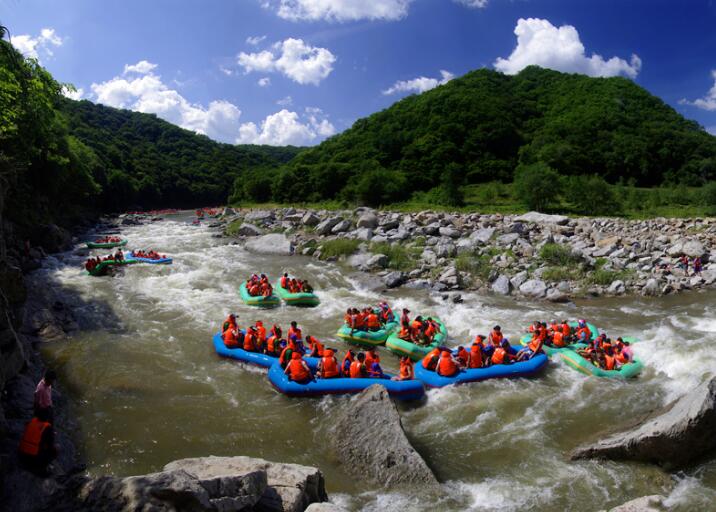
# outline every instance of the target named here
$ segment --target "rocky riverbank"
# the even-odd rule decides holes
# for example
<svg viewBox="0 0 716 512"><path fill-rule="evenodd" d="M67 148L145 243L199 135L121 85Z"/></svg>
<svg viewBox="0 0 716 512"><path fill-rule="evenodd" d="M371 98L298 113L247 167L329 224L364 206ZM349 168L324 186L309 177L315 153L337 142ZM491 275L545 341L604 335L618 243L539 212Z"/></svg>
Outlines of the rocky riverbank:
<svg viewBox="0 0 716 512"><path fill-rule="evenodd" d="M716 278L716 218L627 220L616 218L576 218L532 212L522 215L451 214L439 212L399 213L362 208L346 211L321 211L287 208L267 210L227 210L213 225L224 228L224 234L242 240L250 251L278 254L298 253L326 260L343 259L356 268L377 274L388 289L402 286L431 289L437 292L468 290L561 302L577 297L634 294L657 296L713 286ZM689 273L677 267L678 258L685 255L689 260ZM695 276L692 262L698 256L704 264L701 273Z"/></svg>

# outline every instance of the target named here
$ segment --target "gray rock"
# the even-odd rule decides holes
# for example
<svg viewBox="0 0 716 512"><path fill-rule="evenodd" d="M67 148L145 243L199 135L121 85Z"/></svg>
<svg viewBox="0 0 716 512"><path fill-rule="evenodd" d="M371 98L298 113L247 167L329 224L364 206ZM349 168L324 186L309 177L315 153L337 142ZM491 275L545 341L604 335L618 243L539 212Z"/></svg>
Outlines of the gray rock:
<svg viewBox="0 0 716 512"><path fill-rule="evenodd" d="M403 284L405 280L405 276L402 272L398 271L394 271L389 273L383 277L383 282L387 288L396 288Z"/></svg>
<svg viewBox="0 0 716 512"><path fill-rule="evenodd" d="M569 301L568 295L556 288L552 288L547 291L546 300L556 303L564 303Z"/></svg>
<svg viewBox="0 0 716 512"><path fill-rule="evenodd" d="M388 487L411 485L422 488L439 486L437 480L423 459L410 444L404 432L398 411L383 386L377 384L368 388L337 411L332 433L328 438L338 455L338 459L350 469L351 474L357 477L364 477L372 483Z"/></svg>
<svg viewBox="0 0 716 512"><path fill-rule="evenodd" d="M383 254L375 254L366 261L365 266L369 269L373 269L386 268L389 262L389 258Z"/></svg>
<svg viewBox="0 0 716 512"><path fill-rule="evenodd" d="M373 230L370 228L360 228L355 231L355 238L361 240L366 241L370 241L373 237Z"/></svg>
<svg viewBox="0 0 716 512"><path fill-rule="evenodd" d="M563 225L570 221L568 217L560 215L551 215L532 211L522 215L515 218L516 221L525 222L531 222L539 224L552 224Z"/></svg>
<svg viewBox="0 0 716 512"><path fill-rule="evenodd" d="M326 235L330 233L333 228L343 220L342 218L338 217L333 217L325 220L319 223L315 228L315 232L319 235Z"/></svg>
<svg viewBox="0 0 716 512"><path fill-rule="evenodd" d="M301 222L303 225L310 226L315 226L320 223L320 218L314 213L309 211L302 217Z"/></svg>
<svg viewBox="0 0 716 512"><path fill-rule="evenodd" d="M263 254L285 255L289 255L293 254L294 248L290 240L283 234L274 233L255 237L247 241L245 245L246 249L252 252Z"/></svg>
<svg viewBox="0 0 716 512"><path fill-rule="evenodd" d="M351 226L351 222L347 220L342 220L334 226L331 230L331 233L336 234L345 232L350 230Z"/></svg>
<svg viewBox="0 0 716 512"><path fill-rule="evenodd" d="M510 282L513 288L519 289L519 288L527 279L528 275L527 271L521 271L511 278Z"/></svg>
<svg viewBox="0 0 716 512"><path fill-rule="evenodd" d="M473 232L470 236L471 239L476 241L482 244L486 244L493 236L495 232L495 228L483 228Z"/></svg>
<svg viewBox="0 0 716 512"><path fill-rule="evenodd" d="M517 233L510 233L499 236L496 241L498 245L504 246L508 246L512 244L517 241L517 240L521 236Z"/></svg>
<svg viewBox="0 0 716 512"><path fill-rule="evenodd" d="M458 238L460 237L460 233L457 229L447 226L449 227L441 227L439 228L439 232L440 236L442 236L452 238Z"/></svg>
<svg viewBox="0 0 716 512"><path fill-rule="evenodd" d="M642 294L646 296L656 296L660 295L660 285L658 280L654 278L649 278L644 286L642 290Z"/></svg>
<svg viewBox="0 0 716 512"><path fill-rule="evenodd" d="M444 270L438 278L438 282L446 285L453 288L461 286L459 274L454 266L450 266Z"/></svg>
<svg viewBox="0 0 716 512"><path fill-rule="evenodd" d="M304 512L348 512L346 509L338 505L328 502L322 503L314 503L310 505L306 508Z"/></svg>
<svg viewBox="0 0 716 512"><path fill-rule="evenodd" d="M356 224L360 228L368 228L373 229L377 227L379 222L377 217L374 212L367 211L361 215Z"/></svg>
<svg viewBox="0 0 716 512"><path fill-rule="evenodd" d="M474 252L477 246L477 242L470 238L463 238L458 240L456 244L456 248L457 254L470 253Z"/></svg>
<svg viewBox="0 0 716 512"><path fill-rule="evenodd" d="M435 248L435 250L437 257L442 258L454 257L457 252L456 246L451 243L439 243Z"/></svg>
<svg viewBox="0 0 716 512"><path fill-rule="evenodd" d="M436 253L432 250L427 248L425 248L421 254L421 259L431 266L435 266L437 263L437 257Z"/></svg>
<svg viewBox="0 0 716 512"><path fill-rule="evenodd" d="M707 251L705 251L703 244L697 240L688 240L684 242L681 251L686 255L693 258L697 257L701 257L705 255Z"/></svg>
<svg viewBox="0 0 716 512"><path fill-rule="evenodd" d="M238 235L245 236L257 236L262 235L263 231L255 225L247 223L242 223L237 232Z"/></svg>
<svg viewBox="0 0 716 512"><path fill-rule="evenodd" d="M245 221L256 223L266 223L271 221L275 218L273 212L269 210L252 210L244 216Z"/></svg>
<svg viewBox="0 0 716 512"><path fill-rule="evenodd" d="M431 289L431 282L426 279L415 279L417 280L408 281L404 286L405 288L414 289Z"/></svg>
<svg viewBox="0 0 716 512"><path fill-rule="evenodd" d="M509 295L511 290L511 284L509 279L506 275L502 274L492 283L491 287L492 291L498 294L503 295Z"/></svg>
<svg viewBox="0 0 716 512"><path fill-rule="evenodd" d="M665 504L666 497L659 495L652 495L648 496L644 496L630 501L609 510L609 512L665 512L668 510Z"/></svg>
<svg viewBox="0 0 716 512"><path fill-rule="evenodd" d="M645 419L625 430L609 435L603 436L593 444L578 448L572 454L572 459L595 458L606 458L614 460L629 460L653 463L672 469L685 467L699 460L716 448L716 376L700 385L693 391L655 412Z"/></svg>
<svg viewBox="0 0 716 512"><path fill-rule="evenodd" d="M528 297L535 298L540 298L544 297L546 293L547 287L544 281L537 279L531 279L526 281L520 285L519 289L522 294Z"/></svg>
<svg viewBox="0 0 716 512"><path fill-rule="evenodd" d="M608 293L614 295L619 295L624 294L626 290L625 283L620 280L616 280L611 283L607 290Z"/></svg>

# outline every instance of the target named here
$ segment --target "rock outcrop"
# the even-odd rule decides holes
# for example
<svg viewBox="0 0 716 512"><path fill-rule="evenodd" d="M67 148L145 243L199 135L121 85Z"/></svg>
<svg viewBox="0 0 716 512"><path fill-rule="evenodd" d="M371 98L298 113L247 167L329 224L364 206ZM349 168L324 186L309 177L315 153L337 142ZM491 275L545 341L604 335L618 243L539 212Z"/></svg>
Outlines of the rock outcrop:
<svg viewBox="0 0 716 512"><path fill-rule="evenodd" d="M668 469L674 469L684 467L697 461L716 448L716 376L665 407L652 413L648 418L631 428L607 436L592 444L578 448L572 454L572 459L595 458L605 458L617 460L631 460L658 464Z"/></svg>
<svg viewBox="0 0 716 512"><path fill-rule="evenodd" d="M644 496L630 501L609 510L608 512L665 512L669 509L664 505L665 497L660 495L651 495L649 496Z"/></svg>
<svg viewBox="0 0 716 512"><path fill-rule="evenodd" d="M412 446L406 437L396 406L390 399L384 386L377 384L368 388L348 402L344 404L342 410L338 412L332 434L329 438L340 460L350 467L351 474L367 478L373 483L387 487L392 487L408 485L425 487L438 485L437 479L423 459Z"/></svg>
<svg viewBox="0 0 716 512"><path fill-rule="evenodd" d="M283 234L277 233L273 233L254 237L248 240L245 245L246 249L252 252L262 254L285 255L291 255L293 252L293 247L291 241Z"/></svg>

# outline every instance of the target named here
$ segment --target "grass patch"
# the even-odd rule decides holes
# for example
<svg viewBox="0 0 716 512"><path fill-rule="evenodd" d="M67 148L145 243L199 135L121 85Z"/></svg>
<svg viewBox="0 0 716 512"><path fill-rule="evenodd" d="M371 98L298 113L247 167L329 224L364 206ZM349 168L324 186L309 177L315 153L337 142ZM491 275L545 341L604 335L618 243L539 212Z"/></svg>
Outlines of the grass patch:
<svg viewBox="0 0 716 512"><path fill-rule="evenodd" d="M478 256L466 253L464 253L457 256L455 260L455 266L458 271L468 273L483 280L487 280L492 270L492 265L490 264L491 256L485 254Z"/></svg>
<svg viewBox="0 0 716 512"><path fill-rule="evenodd" d="M320 250L320 259L324 260L328 258L346 256L353 254L358 248L361 242L360 240L348 239L335 239L333 240L327 240L322 242Z"/></svg>
<svg viewBox="0 0 716 512"><path fill-rule="evenodd" d="M388 267L394 269L403 271L410 270L415 266L415 261L421 250L418 248L409 248L403 245L397 244L391 244L387 242L382 242L378 243L374 243L370 245L370 252L377 254L382 254L388 257Z"/></svg>
<svg viewBox="0 0 716 512"><path fill-rule="evenodd" d="M554 266L559 266L564 267L578 264L581 259L578 255L574 254L568 246L554 243L547 243L539 250L539 257L548 264Z"/></svg>
<svg viewBox="0 0 716 512"><path fill-rule="evenodd" d="M546 281L557 282L575 280L582 277L582 272L577 269L562 267L549 267L541 273L541 278Z"/></svg>
<svg viewBox="0 0 716 512"><path fill-rule="evenodd" d="M239 219L238 219L231 222L226 226L225 230L225 234L229 236L236 236L240 227L243 223L243 220Z"/></svg>
<svg viewBox="0 0 716 512"><path fill-rule="evenodd" d="M632 277L635 272L631 269L616 271L602 269L598 269L587 276L586 281L587 283L591 284L607 286L613 282L619 280L625 281Z"/></svg>

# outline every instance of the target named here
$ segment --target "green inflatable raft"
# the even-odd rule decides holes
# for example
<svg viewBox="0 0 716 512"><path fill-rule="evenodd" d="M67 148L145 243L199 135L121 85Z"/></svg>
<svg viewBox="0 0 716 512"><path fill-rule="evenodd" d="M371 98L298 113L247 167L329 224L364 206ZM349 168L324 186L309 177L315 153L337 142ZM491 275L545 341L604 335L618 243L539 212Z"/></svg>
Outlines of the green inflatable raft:
<svg viewBox="0 0 716 512"><path fill-rule="evenodd" d="M588 360L583 357L574 350L563 350L559 355L567 365L578 371L587 375L606 378L613 378L626 379L635 377L643 370L643 363L636 358L630 363L623 365L619 370L604 370L595 366Z"/></svg>
<svg viewBox="0 0 716 512"><path fill-rule="evenodd" d="M239 294L243 302L249 306L269 308L278 306L280 303L280 299L274 294L267 297L261 296L253 296L249 294L246 287L246 283L242 283L239 289Z"/></svg>
<svg viewBox="0 0 716 512"><path fill-rule="evenodd" d="M97 276L101 276L105 274L110 267L121 266L137 263L137 260L131 259L121 261L109 260L103 261L100 263L90 271L85 271L85 275Z"/></svg>
<svg viewBox="0 0 716 512"><path fill-rule="evenodd" d="M356 330L352 331L350 327L344 324L337 332L338 337L350 343L365 346L376 346L383 345L390 334L396 330L398 326L397 320L392 322L388 322L382 329L375 331L370 331Z"/></svg>
<svg viewBox="0 0 716 512"><path fill-rule="evenodd" d="M102 243L90 242L86 242L87 247L90 249L107 249L117 247L121 247L127 245L128 241L124 239L119 242L110 242Z"/></svg>
<svg viewBox="0 0 716 512"><path fill-rule="evenodd" d="M448 335L447 328L439 318L431 317L437 322L440 327L440 332L434 337L434 341L429 345L418 345L412 342L404 340L399 337L399 331L397 330L390 334L386 341L386 347L392 352L397 355L402 356L408 355L413 361L417 361L425 357L433 349L446 343Z"/></svg>
<svg viewBox="0 0 716 512"><path fill-rule="evenodd" d="M307 293L303 292L297 293L292 293L280 286L280 279L274 284L274 291L287 305L307 307L315 307L321 302L315 293Z"/></svg>
<svg viewBox="0 0 716 512"><path fill-rule="evenodd" d="M554 347L550 347L546 345L543 346L543 350L546 355L550 356L561 353L566 350L581 349L587 346L585 343L574 343L562 348ZM525 346L532 340L532 336L529 332L521 337L519 341L520 345ZM587 322L587 326L590 330L592 334L592 339L599 335L599 331L597 327L591 323ZM578 326L577 322L568 322L573 331Z"/></svg>

